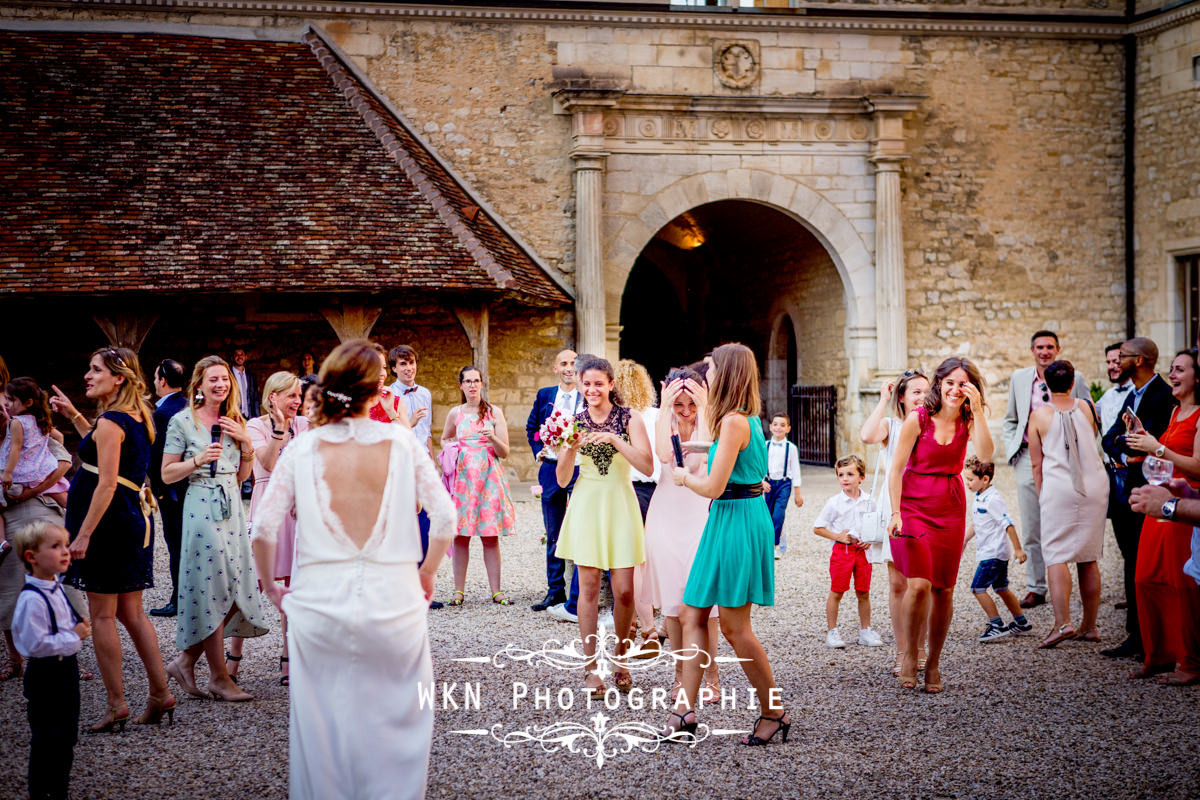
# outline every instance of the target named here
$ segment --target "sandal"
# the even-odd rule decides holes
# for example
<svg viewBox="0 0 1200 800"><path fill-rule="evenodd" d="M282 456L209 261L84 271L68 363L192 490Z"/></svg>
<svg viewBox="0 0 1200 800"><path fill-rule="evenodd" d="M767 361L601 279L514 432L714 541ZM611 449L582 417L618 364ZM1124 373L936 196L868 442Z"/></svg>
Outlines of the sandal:
<svg viewBox="0 0 1200 800"><path fill-rule="evenodd" d="M1101 636L1098 628L1095 627L1085 632L1079 633L1075 637L1077 641L1081 641L1095 643L1101 642Z"/></svg>
<svg viewBox="0 0 1200 800"><path fill-rule="evenodd" d="M511 600L506 596L497 599L497 597L504 594L504 591L499 591L491 595L492 603L504 606L511 605Z"/></svg>
<svg viewBox="0 0 1200 800"><path fill-rule="evenodd" d="M641 659L648 659L657 657L662 651L660 639L656 631L652 630L643 635L642 643L629 655L630 658Z"/></svg>
<svg viewBox="0 0 1200 800"><path fill-rule="evenodd" d="M681 714L672 712L670 716L679 719L679 727L673 729L669 725L659 733L659 740L685 744L689 743L688 736L693 744L696 739L696 732L697 724L693 710L687 710ZM685 721L690 713L693 718L690 723Z"/></svg>
<svg viewBox="0 0 1200 800"><path fill-rule="evenodd" d="M607 695L607 688L599 674L591 670L587 670L587 676L595 675L600 681L600 686L589 686L586 682L586 676L584 687L585 690L591 698L602 699Z"/></svg>
<svg viewBox="0 0 1200 800"><path fill-rule="evenodd" d="M232 681L236 684L237 682L238 674L236 668L243 657L241 656L234 656L229 651L225 651L225 658L227 662L233 662L235 666L235 670L229 670L227 667L227 672Z"/></svg>
<svg viewBox="0 0 1200 800"><path fill-rule="evenodd" d="M613 679L615 687L623 694L629 693L633 687L634 683L631 675L627 672L616 672Z"/></svg>
<svg viewBox="0 0 1200 800"><path fill-rule="evenodd" d="M1077 634L1071 623L1067 623L1054 630L1038 645L1039 649L1050 649L1054 648L1061 643L1076 638Z"/></svg>
<svg viewBox="0 0 1200 800"><path fill-rule="evenodd" d="M1160 677L1157 682L1159 685L1181 687L1200 685L1200 674L1194 674L1179 672L1178 671L1167 674Z"/></svg>
<svg viewBox="0 0 1200 800"><path fill-rule="evenodd" d="M290 674L283 674L279 679L279 685L284 686L290 686ZM284 666L285 664L289 663L289 659L286 655L279 658L280 664L280 671L283 672Z"/></svg>
<svg viewBox="0 0 1200 800"><path fill-rule="evenodd" d="M897 677L900 676L902 669L902 659L897 659L894 666L892 670L892 674Z"/></svg>
<svg viewBox="0 0 1200 800"><path fill-rule="evenodd" d="M1152 678L1167 673L1172 673L1174 670L1174 663L1165 663L1167 664L1144 666L1137 670L1128 674L1129 680L1143 680Z"/></svg>
<svg viewBox="0 0 1200 800"><path fill-rule="evenodd" d="M445 602L445 606L452 606L457 607L463 605L465 598L464 592L460 590L455 590L454 593L455 597Z"/></svg>
<svg viewBox="0 0 1200 800"><path fill-rule="evenodd" d="M758 736L752 732L750 736L740 740L742 745L751 746L761 746L769 744L776 733L782 732L782 742L786 744L791 725L790 719L787 719L787 712L782 712L779 717L775 717L759 716L754 729L757 730L758 723L764 721L777 723L775 730L768 736L764 738Z"/></svg>

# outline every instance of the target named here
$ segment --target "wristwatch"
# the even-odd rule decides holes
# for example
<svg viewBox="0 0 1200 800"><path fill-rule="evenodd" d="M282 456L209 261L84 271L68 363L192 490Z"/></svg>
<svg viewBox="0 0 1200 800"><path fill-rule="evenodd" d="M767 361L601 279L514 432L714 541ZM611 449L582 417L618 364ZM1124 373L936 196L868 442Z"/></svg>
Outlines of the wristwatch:
<svg viewBox="0 0 1200 800"><path fill-rule="evenodd" d="M1154 455L1159 458L1163 457L1166 451L1165 446L1161 445L1154 451Z"/></svg>
<svg viewBox="0 0 1200 800"><path fill-rule="evenodd" d="M1163 503L1161 507L1161 511L1163 519L1168 520L1174 520L1175 516L1176 508L1179 498L1173 497Z"/></svg>

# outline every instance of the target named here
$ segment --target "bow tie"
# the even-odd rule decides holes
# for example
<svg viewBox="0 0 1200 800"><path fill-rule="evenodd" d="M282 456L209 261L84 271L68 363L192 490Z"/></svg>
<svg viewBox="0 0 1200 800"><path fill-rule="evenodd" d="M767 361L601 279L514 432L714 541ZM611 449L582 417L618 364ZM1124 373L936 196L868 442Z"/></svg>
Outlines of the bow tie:
<svg viewBox="0 0 1200 800"><path fill-rule="evenodd" d="M1118 393L1123 393L1131 389L1133 385L1126 385L1122 386L1118 385L1120 386L1115 387Z"/></svg>
<svg viewBox="0 0 1200 800"><path fill-rule="evenodd" d="M419 387L415 385L413 387L407 388L403 391L403 395L407 396L408 395L417 391Z"/></svg>

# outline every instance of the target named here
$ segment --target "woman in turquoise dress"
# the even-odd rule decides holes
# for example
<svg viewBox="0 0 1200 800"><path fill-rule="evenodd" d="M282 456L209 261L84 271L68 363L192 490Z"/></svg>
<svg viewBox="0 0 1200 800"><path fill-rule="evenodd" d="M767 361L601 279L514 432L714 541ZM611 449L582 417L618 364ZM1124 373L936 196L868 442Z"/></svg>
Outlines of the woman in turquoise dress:
<svg viewBox="0 0 1200 800"><path fill-rule="evenodd" d="M595 670L599 593L603 572L608 570L614 599L615 655L620 659L627 649L634 610L634 567L644 562L642 514L630 478L630 466L647 475L653 471L650 441L641 417L622 406L611 365L606 359L588 358L579 365L578 382L587 406L575 419L583 434L573 446L560 449L556 477L561 487L570 485L578 455L579 472L559 537L555 555L575 562L579 575L578 617L584 652L588 659L585 687L591 695L601 697L607 692L603 679ZM617 690L628 693L633 684L629 671L617 663L613 680Z"/></svg>
<svg viewBox="0 0 1200 800"><path fill-rule="evenodd" d="M197 362L187 391L192 403L169 422L162 466L163 479L166 484L189 480L184 502L176 644L181 652L165 669L190 695L232 701L253 700L229 675L223 653L223 637L256 637L268 632L256 580L240 486L251 474L255 456L249 435L239 411L238 386L227 363L216 356L208 356ZM202 652L206 657L211 678L205 693L195 684L194 667ZM220 442L212 442L212 429L219 431Z"/></svg>
<svg viewBox="0 0 1200 800"><path fill-rule="evenodd" d="M764 709L750 736L741 738L744 745L765 745L780 731L785 743L791 723L783 707L767 656L750 623L751 604L774 605L774 525L762 495L762 482L767 473L767 451L760 418L759 376L754 354L742 344L725 344L713 351L709 377L708 420L714 441L709 450L709 475L699 477L685 468L675 467L673 482L714 500L686 584L680 616L685 648L702 652L707 621L712 607L719 607L720 628L735 652ZM696 725L694 706L705 665L697 657L684 661L682 694L663 737L673 742L695 742Z"/></svg>

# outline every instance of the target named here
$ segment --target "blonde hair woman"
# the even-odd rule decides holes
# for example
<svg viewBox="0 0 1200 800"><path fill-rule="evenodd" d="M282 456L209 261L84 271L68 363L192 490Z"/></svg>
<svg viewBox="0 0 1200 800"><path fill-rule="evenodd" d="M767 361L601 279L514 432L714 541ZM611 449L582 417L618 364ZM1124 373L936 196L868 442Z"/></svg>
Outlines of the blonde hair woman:
<svg viewBox="0 0 1200 800"><path fill-rule="evenodd" d="M150 521L143 509L141 488L147 474L154 435L151 409L146 400L146 385L136 354L127 348L107 347L93 352L85 378L86 396L97 403L99 414L94 427L55 386L51 405L70 420L83 438L78 451L82 466L73 479L68 495L65 526L72 535L70 581L87 593L96 657L107 697L105 716L90 729L94 733L124 728L130 714L124 695L121 644L115 622L121 620L142 659L149 680L150 694L145 712L136 722L157 724L165 713L172 718L176 700L169 691L155 632L143 609L142 590L153 586L153 554Z"/></svg>
<svg viewBox="0 0 1200 800"><path fill-rule="evenodd" d="M621 359L616 365L614 374L617 391L627 402L627 407L641 416L648 435L654 469L647 475L631 467L631 478L644 525L651 500L659 480L660 470L655 439L649 432L655 430L659 412L654 384L646 368L639 363L629 359ZM642 588L645 577L646 564L634 568L634 590L635 626L640 626L643 636L642 651L646 657L652 657L660 648L660 638L655 626L654 607L643 600Z"/></svg>
<svg viewBox="0 0 1200 800"><path fill-rule="evenodd" d="M176 643L181 652L165 669L191 695L231 701L253 700L231 679L223 655L223 636L255 637L268 632L253 572L248 531L239 488L251 473L256 454L241 414L238 386L228 364L218 356L206 356L195 365L188 388L189 406L171 418L163 453L162 475L165 483L189 480L184 506L179 585L179 613ZM192 671L202 651L208 661L210 676L207 692L199 691Z"/></svg>
<svg viewBox="0 0 1200 800"><path fill-rule="evenodd" d="M288 445L309 427L308 419L298 413L302 400L301 379L291 372L279 371L269 376L263 387L261 407L264 414L247 421L247 427L255 455L253 470L253 491L250 502L249 516L251 527L255 518L256 510L266 490L278 459ZM295 526L294 519L287 517L278 535L274 580L289 584L292 571ZM236 636L231 639L229 650L225 653L229 674L236 681L242 654L243 637ZM280 685L288 685L287 620L284 615L281 619L283 638L283 649L280 659Z"/></svg>

